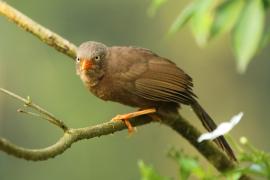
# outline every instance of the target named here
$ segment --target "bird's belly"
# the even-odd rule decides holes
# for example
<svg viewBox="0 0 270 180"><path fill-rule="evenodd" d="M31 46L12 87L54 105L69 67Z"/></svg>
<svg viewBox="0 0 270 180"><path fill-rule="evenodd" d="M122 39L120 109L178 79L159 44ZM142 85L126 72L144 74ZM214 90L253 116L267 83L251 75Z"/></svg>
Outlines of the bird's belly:
<svg viewBox="0 0 270 180"><path fill-rule="evenodd" d="M132 107L147 108L157 107L159 102L147 99L146 99L135 94L131 92L127 91L123 89L122 89L117 92L112 92L112 93L109 100L111 101L118 102L122 104L127 105Z"/></svg>
<svg viewBox="0 0 270 180"><path fill-rule="evenodd" d="M152 107L154 103L144 99L144 100L140 98L139 98L136 96L130 96L130 94L128 98L123 98L116 95L116 96L113 97L112 101L118 102L123 104L126 105L134 107L138 107L142 108L147 107Z"/></svg>
<svg viewBox="0 0 270 180"><path fill-rule="evenodd" d="M154 108L158 111L163 110L162 112L172 111L177 111L177 110L180 106L180 104L172 102L156 101L144 98L136 95L131 92L131 93L128 94L127 98L123 98L123 96L116 95L114 96L110 96L113 98L109 101L119 102L119 103L133 107L136 107L142 109Z"/></svg>
<svg viewBox="0 0 270 180"><path fill-rule="evenodd" d="M134 107L144 108L145 107L153 107L155 103L155 102L145 99L125 90L122 88L116 88L109 86L103 86L102 83L100 83L96 86L94 86L89 89L94 95L102 99L102 100L109 101L117 102L122 104Z"/></svg>
<svg viewBox="0 0 270 180"><path fill-rule="evenodd" d="M96 96L101 99L106 101L109 100L110 100L110 92L103 88L98 86L93 86L95 87L91 87L89 90Z"/></svg>

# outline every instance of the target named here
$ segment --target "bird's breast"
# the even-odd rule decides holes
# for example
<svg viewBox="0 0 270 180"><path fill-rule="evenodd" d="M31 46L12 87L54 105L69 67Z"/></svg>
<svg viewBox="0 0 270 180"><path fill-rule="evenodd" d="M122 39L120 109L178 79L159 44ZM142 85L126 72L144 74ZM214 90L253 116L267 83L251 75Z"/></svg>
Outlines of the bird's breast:
<svg viewBox="0 0 270 180"><path fill-rule="evenodd" d="M90 78L85 84L89 91L93 94L99 98L100 98L105 101L110 100L111 94L110 88L110 84L109 84L106 79L108 78L103 78L98 80L94 80ZM85 78L89 78L88 76Z"/></svg>

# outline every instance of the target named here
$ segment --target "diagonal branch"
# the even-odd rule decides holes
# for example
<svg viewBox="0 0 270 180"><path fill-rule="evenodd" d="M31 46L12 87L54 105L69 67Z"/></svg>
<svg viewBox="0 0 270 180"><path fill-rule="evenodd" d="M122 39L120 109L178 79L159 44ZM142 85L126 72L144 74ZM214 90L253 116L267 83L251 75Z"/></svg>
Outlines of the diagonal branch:
<svg viewBox="0 0 270 180"><path fill-rule="evenodd" d="M87 139L102 136L126 129L126 126L121 122L110 122L88 127L75 129L69 128L62 122L46 111L39 106L20 97L14 94L7 93L4 89L0 90L14 97L18 97L17 99L22 101L30 107L36 110L47 117L51 117L51 120L55 121L64 131L64 135L53 145L42 149L28 149L18 146L3 138L0 138L0 150L17 157L26 159L27 160L45 160L56 156L62 153L70 147L75 142L83 139ZM179 115L170 115L162 117L162 118L166 124L189 141L208 161L220 171L223 172L236 166L235 163L226 156L210 142L198 143L197 138L201 133L192 125L186 120ZM16 24L20 27L38 37L40 40L73 59L76 55L76 46L65 39L34 21L6 3L4 1L0 0L0 13ZM146 116L131 119L131 125L136 126L146 124L152 121Z"/></svg>
<svg viewBox="0 0 270 180"><path fill-rule="evenodd" d="M76 46L65 39L59 35L44 27L20 12L5 2L1 0L0 1L0 14L1 14L6 17L11 21L18 25L18 26L34 35L42 41L48 45L51 46L57 50L70 57L74 59L76 55Z"/></svg>

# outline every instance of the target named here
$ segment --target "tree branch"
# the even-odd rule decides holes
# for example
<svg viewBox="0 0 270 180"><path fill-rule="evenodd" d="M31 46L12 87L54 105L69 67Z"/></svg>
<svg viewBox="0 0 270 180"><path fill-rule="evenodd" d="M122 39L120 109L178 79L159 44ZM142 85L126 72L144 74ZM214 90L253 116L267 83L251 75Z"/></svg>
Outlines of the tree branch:
<svg viewBox="0 0 270 180"><path fill-rule="evenodd" d="M92 138L110 134L121 130L126 129L126 125L121 122L109 122L97 125L80 128L75 129L67 127L63 122L52 115L39 106L34 103L7 90L0 88L0 91L22 102L29 107L34 109L41 114L47 114L55 120L53 124L57 124L57 127L64 129L64 134L56 143L51 146L45 148L39 149L27 149L16 145L3 138L0 138L0 150L1 150L11 155L28 160L38 161L39 160L46 160L50 158L54 157L62 153L67 149L75 142L79 140ZM220 171L225 171L234 167L235 166L234 162L230 160L227 156L218 149L210 142L198 143L197 139L201 133L186 120L179 115L172 114L170 115L158 115L163 119L161 121L173 129L184 137L204 156ZM152 121L148 116L139 116L141 117L134 118L130 121L133 126L137 126L146 124ZM38 115L30 113L29 115L36 116Z"/></svg>
<svg viewBox="0 0 270 180"><path fill-rule="evenodd" d="M126 129L125 123L119 122L110 122L88 127L75 129L69 128L61 121L40 107L33 103L12 93L7 93L7 91L2 89L1 91L22 101L27 105L47 117L50 117L52 121L64 130L64 134L54 145L40 149L27 149L16 145L3 138L0 138L0 150L17 157L35 161L40 160L45 160L56 156L62 153L67 149L75 142L83 139L87 139L102 136ZM186 120L179 115L174 115L170 116L162 117L165 123L188 140L204 157L220 171L223 172L236 166L235 163L232 161L215 146L210 142L198 143L197 138L201 133ZM52 32L48 29L40 25L6 3L0 0L0 13L16 24L20 27L36 36L45 43L51 46L69 57L74 58L76 54L76 46L66 40L60 36ZM152 120L146 116L133 119L130 121L133 126L137 126L149 123Z"/></svg>
<svg viewBox="0 0 270 180"><path fill-rule="evenodd" d="M5 2L1 0L0 1L0 14L1 14L6 17L11 21L18 25L18 26L34 35L42 41L48 45L51 46L57 50L70 57L74 59L76 55L76 46L65 39L59 35L44 27L20 12Z"/></svg>
<svg viewBox="0 0 270 180"><path fill-rule="evenodd" d="M101 124L82 128L72 129L72 128L65 131L63 136L54 144L48 147L40 149L29 149L18 146L3 138L0 138L0 150L1 150L9 154L19 158L23 158L23 159L36 161L45 160L49 159L61 154L71 146L75 142L84 139L88 139L105 135L111 134L115 132L120 131L126 128L125 124L121 122L108 122ZM133 126L137 126L149 123L151 118L145 118L141 117L136 119L132 119L131 122Z"/></svg>

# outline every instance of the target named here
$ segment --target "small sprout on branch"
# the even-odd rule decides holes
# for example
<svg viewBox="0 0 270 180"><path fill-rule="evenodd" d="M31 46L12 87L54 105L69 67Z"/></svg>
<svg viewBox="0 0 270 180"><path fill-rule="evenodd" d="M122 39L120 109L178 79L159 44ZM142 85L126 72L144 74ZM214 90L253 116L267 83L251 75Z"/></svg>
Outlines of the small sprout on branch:
<svg viewBox="0 0 270 180"><path fill-rule="evenodd" d="M242 136L240 139L240 143L244 145L248 143L248 141L246 137Z"/></svg>
<svg viewBox="0 0 270 180"><path fill-rule="evenodd" d="M27 101L26 105L28 105L32 103L32 101L30 97L31 96L27 96Z"/></svg>

